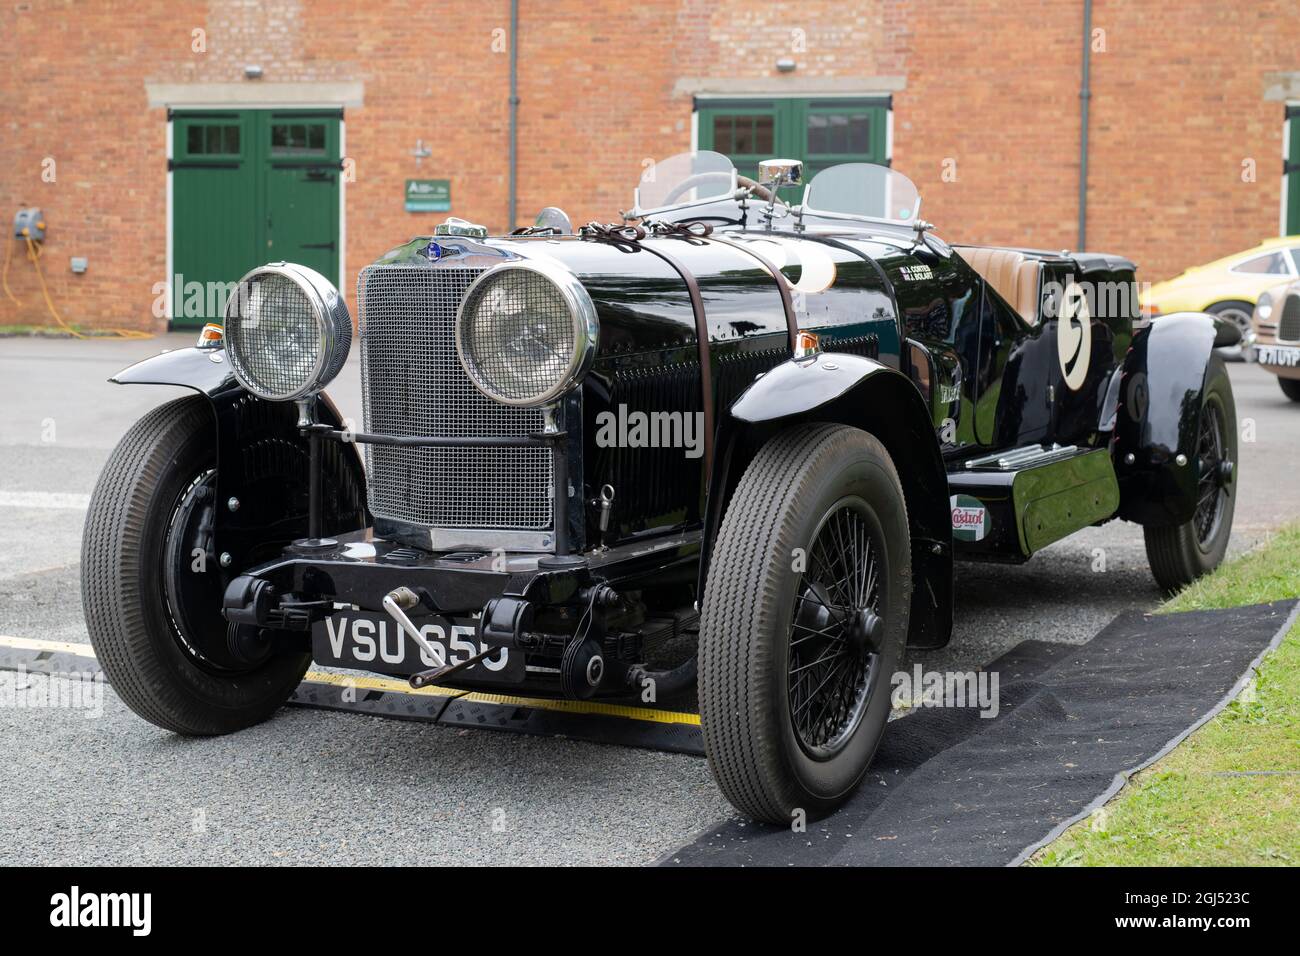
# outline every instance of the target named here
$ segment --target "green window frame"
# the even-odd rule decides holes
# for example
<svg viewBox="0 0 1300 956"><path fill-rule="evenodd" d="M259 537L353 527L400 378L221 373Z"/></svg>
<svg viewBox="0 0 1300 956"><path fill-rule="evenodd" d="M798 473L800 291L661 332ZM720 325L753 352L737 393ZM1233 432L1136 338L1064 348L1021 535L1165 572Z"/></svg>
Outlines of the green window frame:
<svg viewBox="0 0 1300 956"><path fill-rule="evenodd" d="M805 164L805 182L822 169L845 162L866 162L889 165L888 123L892 102L889 97L760 97L756 98L696 98L699 150L715 150L729 157L742 175L754 176L759 160L776 157L798 159Z"/></svg>

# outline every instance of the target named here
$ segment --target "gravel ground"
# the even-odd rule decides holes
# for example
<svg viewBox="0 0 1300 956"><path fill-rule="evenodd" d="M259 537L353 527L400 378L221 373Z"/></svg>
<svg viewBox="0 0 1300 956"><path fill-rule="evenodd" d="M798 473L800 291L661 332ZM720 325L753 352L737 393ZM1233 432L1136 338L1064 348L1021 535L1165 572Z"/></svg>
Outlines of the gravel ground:
<svg viewBox="0 0 1300 956"><path fill-rule="evenodd" d="M702 759L558 740L452 729L312 710L286 709L263 726L227 738L189 741L158 730L131 715L111 691L105 689L100 717L69 709L0 707L0 745L8 771L0 776L0 863L196 863L631 863L651 861L728 813ZM83 517L76 496L87 495L113 443L143 410L178 393L170 389L105 385L108 374L160 348L190 345L187 335L149 342L0 340L0 490L0 634L84 643L77 566ZM1160 599L1147 570L1140 528L1115 521L1056 544L1022 567L960 565L957 634L948 649L914 655L929 668L975 668L1027 638L1082 643L1122 609L1151 606ZM1230 367L1241 419L1253 419L1255 441L1242 445L1241 490L1232 550L1248 548L1281 522L1300 517L1300 483L1294 482L1300 407L1287 402L1271 377L1250 365ZM361 418L355 362L334 391L345 413ZM52 679L30 674L21 680L38 692Z"/></svg>

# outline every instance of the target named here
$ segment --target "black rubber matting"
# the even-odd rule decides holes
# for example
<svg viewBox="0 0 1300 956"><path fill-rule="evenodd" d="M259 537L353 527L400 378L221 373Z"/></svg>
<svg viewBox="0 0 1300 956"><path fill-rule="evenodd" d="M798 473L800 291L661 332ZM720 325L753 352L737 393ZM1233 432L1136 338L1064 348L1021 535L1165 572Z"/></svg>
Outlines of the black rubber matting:
<svg viewBox="0 0 1300 956"><path fill-rule="evenodd" d="M1111 797L1130 774L1152 763L1221 709L1244 684L1260 655L1280 641L1297 614L1296 601L1224 610L1163 615L1124 612L1084 646L1027 641L983 669L1000 673L1000 712L996 718L982 719L974 709L925 709L890 723L867 779L846 806L825 820L808 822L806 833L733 819L709 827L692 843L660 859L661 865L1005 865L1017 863Z"/></svg>

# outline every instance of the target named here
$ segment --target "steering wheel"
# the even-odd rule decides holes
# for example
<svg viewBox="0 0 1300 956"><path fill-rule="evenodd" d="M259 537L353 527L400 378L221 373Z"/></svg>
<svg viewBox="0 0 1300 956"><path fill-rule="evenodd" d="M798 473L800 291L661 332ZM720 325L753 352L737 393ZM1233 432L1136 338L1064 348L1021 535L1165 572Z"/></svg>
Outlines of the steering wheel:
<svg viewBox="0 0 1300 956"><path fill-rule="evenodd" d="M730 173L721 171L709 171L695 174L677 184L661 202L662 205L670 205L685 193L712 179L730 180ZM763 201L770 202L774 201L774 196L770 190L748 177L737 175L737 184L750 190L752 194Z"/></svg>

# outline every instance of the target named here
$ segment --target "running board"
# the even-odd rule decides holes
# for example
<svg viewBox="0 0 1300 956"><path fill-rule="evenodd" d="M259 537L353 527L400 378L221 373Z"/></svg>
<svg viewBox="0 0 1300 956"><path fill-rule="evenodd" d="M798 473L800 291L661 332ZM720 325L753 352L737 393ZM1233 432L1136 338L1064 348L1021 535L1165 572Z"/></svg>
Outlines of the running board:
<svg viewBox="0 0 1300 956"><path fill-rule="evenodd" d="M995 453L984 457L968 460L963 465L968 470L986 470L1009 471L1034 467L1074 456L1080 451L1076 445L1062 446L1054 444L1050 447L1037 445L1026 446L1013 450Z"/></svg>
<svg viewBox="0 0 1300 956"><path fill-rule="evenodd" d="M954 555L959 558L1020 563L1040 549L1081 529L1113 516L1119 507L1119 490L1109 450L1068 447L1031 446L971 460L948 474L953 521Z"/></svg>

